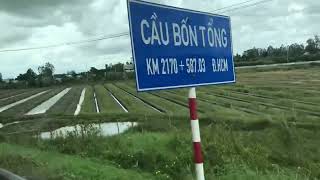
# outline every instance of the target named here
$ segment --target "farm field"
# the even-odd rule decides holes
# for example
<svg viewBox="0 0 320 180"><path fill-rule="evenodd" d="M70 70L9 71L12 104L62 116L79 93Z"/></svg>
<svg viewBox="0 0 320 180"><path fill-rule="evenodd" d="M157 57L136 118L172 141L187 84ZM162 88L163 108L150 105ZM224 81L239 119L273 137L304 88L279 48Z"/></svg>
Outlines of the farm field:
<svg viewBox="0 0 320 180"><path fill-rule="evenodd" d="M45 93L14 106L0 113L0 168L8 169L20 175L32 178L65 179L112 179L194 179L191 137L187 100L188 89L157 91L138 93L135 89L135 81L114 81L73 87L44 113L36 115L24 115L29 111L56 95L68 87L55 87L44 89L17 90L13 91L0 90L0 108L24 99L41 92ZM205 166L206 178L227 180L236 179L277 179L281 180L302 179L320 179L320 66L303 65L292 68L283 67L279 68L244 69L237 70L237 84L217 86L206 86L197 88L197 101ZM133 122L138 124L122 134L111 136L103 136L99 134L99 129L93 128L92 123ZM73 131L62 137L47 139L40 139L39 132L49 132L58 128L82 124L81 132ZM79 104L80 95L85 87L84 102ZM74 116L77 106L81 107L79 115Z"/></svg>
<svg viewBox="0 0 320 180"><path fill-rule="evenodd" d="M10 96L7 96L0 99L0 107L13 103L20 100L31 96L45 90L46 89L42 89L38 88L40 89L33 89L21 91L20 90L16 92L17 91L13 90L14 95Z"/></svg>
<svg viewBox="0 0 320 180"><path fill-rule="evenodd" d="M18 95L22 94L28 91L25 89L13 89L15 90L9 89L11 90L0 90L0 100L12 97Z"/></svg>
<svg viewBox="0 0 320 180"><path fill-rule="evenodd" d="M48 110L49 115L50 114L58 114L73 115L76 109L80 96L83 87L79 86L81 87L74 87L63 97L55 104Z"/></svg>

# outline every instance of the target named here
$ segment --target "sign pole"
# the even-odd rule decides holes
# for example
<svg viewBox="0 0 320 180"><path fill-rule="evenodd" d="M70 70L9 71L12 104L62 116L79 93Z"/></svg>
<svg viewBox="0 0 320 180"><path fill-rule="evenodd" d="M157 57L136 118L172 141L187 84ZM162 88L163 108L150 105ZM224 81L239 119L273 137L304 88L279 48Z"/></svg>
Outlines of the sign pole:
<svg viewBox="0 0 320 180"><path fill-rule="evenodd" d="M188 94L189 102L189 107L191 123L192 136L193 144L195 169L196 173L197 180L205 180L204 174L203 161L204 163L201 148L201 142L200 133L199 122L197 114L196 94L196 89L197 88L193 87L189 89L189 96Z"/></svg>

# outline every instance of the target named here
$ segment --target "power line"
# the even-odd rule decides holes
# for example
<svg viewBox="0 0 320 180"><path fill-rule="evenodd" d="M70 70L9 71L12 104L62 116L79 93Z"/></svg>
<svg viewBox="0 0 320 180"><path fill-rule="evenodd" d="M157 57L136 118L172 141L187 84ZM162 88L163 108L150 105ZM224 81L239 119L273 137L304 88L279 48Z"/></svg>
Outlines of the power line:
<svg viewBox="0 0 320 180"><path fill-rule="evenodd" d="M244 4L249 2L256 1L254 0L249 0L242 2L233 4L228 6L217 9L211 12L215 12L226 9L236 6Z"/></svg>
<svg viewBox="0 0 320 180"><path fill-rule="evenodd" d="M32 50L44 49L53 48L64 46L72 46L80 44L96 42L98 41L116 38L126 36L130 35L129 34L129 32L121 32L123 33L116 34L112 34L98 38L93 39L89 39L85 40L68 42L50 45L33 47L27 48L8 49L0 50L0 53L9 52L25 51ZM243 6L237 7L236 6L242 5L247 3L255 1L256 0L249 0L242 2L233 4L229 6L223 7L215 10L212 12L216 12L221 10L225 10L225 11L219 12L222 13L231 12L237 10L241 8L247 8L253 6L271 1L273 0L264 0L249 4ZM231 7L235 7L236 8L231 8ZM230 10L226 10L224 9L228 9Z"/></svg>
<svg viewBox="0 0 320 180"><path fill-rule="evenodd" d="M105 36L99 38L84 40L80 41L76 41L61 43L52 45L42 46L33 47L27 48L9 49L0 50L0 53L5 52L25 51L30 50L46 49L50 48L54 48L64 46L70 46L87 43L90 43L103 40L116 38L129 35L129 33L127 32L122 32L124 33L114 34L113 34Z"/></svg>
<svg viewBox="0 0 320 180"><path fill-rule="evenodd" d="M274 0L261 0L263 1L259 1L251 4L238 7L223 11L224 12L219 12L222 13L231 12L241 9L247 8L261 4L272 1Z"/></svg>

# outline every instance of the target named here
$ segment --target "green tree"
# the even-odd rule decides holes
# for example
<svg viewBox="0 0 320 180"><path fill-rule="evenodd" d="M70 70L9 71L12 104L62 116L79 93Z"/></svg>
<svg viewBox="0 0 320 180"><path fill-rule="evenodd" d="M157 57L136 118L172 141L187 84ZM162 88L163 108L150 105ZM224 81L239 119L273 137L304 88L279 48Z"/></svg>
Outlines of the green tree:
<svg viewBox="0 0 320 180"><path fill-rule="evenodd" d="M296 44L291 44L289 47L289 56L291 57L295 57L303 55L304 51L304 45L295 43Z"/></svg>
<svg viewBox="0 0 320 180"><path fill-rule="evenodd" d="M316 47L317 51L320 51L320 39L318 35L316 35L315 38Z"/></svg>
<svg viewBox="0 0 320 180"><path fill-rule="evenodd" d="M274 56L274 51L275 51L273 47L270 45L269 47L268 45L267 52L267 56Z"/></svg>
<svg viewBox="0 0 320 180"><path fill-rule="evenodd" d="M48 77L52 77L55 70L54 66L50 63L48 62L43 66L39 66L38 69L39 75L45 76Z"/></svg>
<svg viewBox="0 0 320 180"><path fill-rule="evenodd" d="M103 69L104 70L99 70L94 67L91 67L90 72L89 70L90 78L90 79L96 81L100 80L104 80L104 76L105 70Z"/></svg>
<svg viewBox="0 0 320 180"><path fill-rule="evenodd" d="M39 80L40 86L46 86L51 85L54 81L53 75L55 70L54 66L50 63L48 62L43 66L39 66L38 68L39 76Z"/></svg>
<svg viewBox="0 0 320 180"><path fill-rule="evenodd" d="M37 75L30 67L25 74L20 74L16 79L16 80L21 81L26 81L28 86L34 86L36 85L36 81Z"/></svg>
<svg viewBox="0 0 320 180"><path fill-rule="evenodd" d="M239 56L238 52L234 57L234 61L238 61L236 62L242 61L242 58L240 54Z"/></svg>
<svg viewBox="0 0 320 180"><path fill-rule="evenodd" d="M244 51L243 55L249 60L255 60L255 58L259 57L259 53L258 49L254 47L254 48Z"/></svg>
<svg viewBox="0 0 320 180"><path fill-rule="evenodd" d="M307 46L305 47L305 51L311 53L312 54L316 53L318 49L317 48L317 44L315 40L311 38L307 40Z"/></svg>
<svg viewBox="0 0 320 180"><path fill-rule="evenodd" d="M76 79L77 75L77 73L73 70L66 73L74 79Z"/></svg>
<svg viewBox="0 0 320 180"><path fill-rule="evenodd" d="M1 72L0 75L0 82L4 81L3 80Z"/></svg>

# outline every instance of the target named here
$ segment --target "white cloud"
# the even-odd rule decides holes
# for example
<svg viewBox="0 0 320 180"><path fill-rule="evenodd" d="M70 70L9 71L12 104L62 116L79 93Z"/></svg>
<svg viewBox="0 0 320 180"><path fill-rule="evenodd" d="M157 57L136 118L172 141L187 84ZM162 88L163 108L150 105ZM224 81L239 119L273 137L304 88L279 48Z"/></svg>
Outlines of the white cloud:
<svg viewBox="0 0 320 180"><path fill-rule="evenodd" d="M25 5L16 0L8 1L0 0L2 5L0 9L0 22L1 26L0 33L0 49L7 49L39 46L86 39L111 34L116 34L128 31L128 26L126 0L94 0L90 1L84 0L71 1L57 0L44 0L40 2L36 0L30 0ZM247 49L254 47L280 46L281 44L296 43L303 43L320 29L320 23L317 23L320 17L320 1L308 0L303 1L293 0L274 0L259 5L224 13L231 16L232 22L234 53L240 53ZM106 64L129 60L131 51L129 36L97 42L73 46L64 46L57 48L5 53L0 53L0 71L5 78L12 77L24 72L30 67L36 70L37 66L49 61L54 64L58 74L70 70L83 71L93 66L101 68ZM244 1L232 0L228 1L222 0L152 0L152 2L213 13L221 13L226 10L216 11L214 10Z"/></svg>

